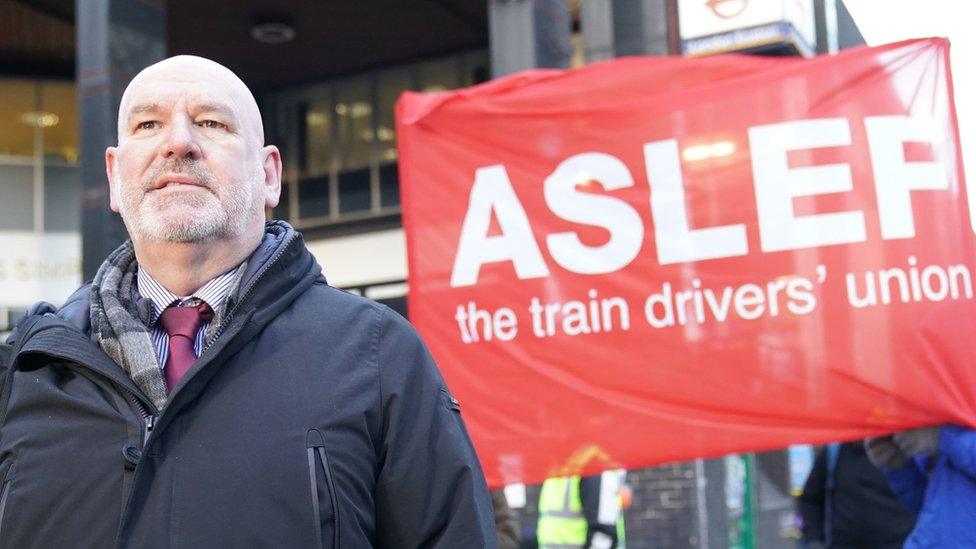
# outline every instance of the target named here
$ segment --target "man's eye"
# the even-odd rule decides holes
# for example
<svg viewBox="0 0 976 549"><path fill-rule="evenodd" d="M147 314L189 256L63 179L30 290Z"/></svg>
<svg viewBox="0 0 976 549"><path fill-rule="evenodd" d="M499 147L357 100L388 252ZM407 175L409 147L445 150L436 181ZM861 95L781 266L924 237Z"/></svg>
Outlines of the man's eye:
<svg viewBox="0 0 976 549"><path fill-rule="evenodd" d="M158 125L156 121L146 121L138 124L137 127L138 130L143 130L156 129Z"/></svg>
<svg viewBox="0 0 976 549"><path fill-rule="evenodd" d="M220 122L213 120L205 120L198 123L200 126L208 128L226 128L227 126Z"/></svg>

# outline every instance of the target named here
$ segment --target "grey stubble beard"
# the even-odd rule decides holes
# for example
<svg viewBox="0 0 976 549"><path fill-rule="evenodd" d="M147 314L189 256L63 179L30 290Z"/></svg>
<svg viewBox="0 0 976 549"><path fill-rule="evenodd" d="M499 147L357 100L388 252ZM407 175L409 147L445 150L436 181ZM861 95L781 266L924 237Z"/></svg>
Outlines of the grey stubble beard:
<svg viewBox="0 0 976 549"><path fill-rule="evenodd" d="M246 231L255 208L254 185L253 179L221 185L209 170L194 160L179 159L173 162L161 163L150 170L144 181L139 183L122 182L120 212L130 235L158 242L191 243L202 242L241 235ZM148 190L161 173L174 173L187 175L202 185L202 190L172 192ZM187 213L175 214L170 211L174 207L182 207Z"/></svg>

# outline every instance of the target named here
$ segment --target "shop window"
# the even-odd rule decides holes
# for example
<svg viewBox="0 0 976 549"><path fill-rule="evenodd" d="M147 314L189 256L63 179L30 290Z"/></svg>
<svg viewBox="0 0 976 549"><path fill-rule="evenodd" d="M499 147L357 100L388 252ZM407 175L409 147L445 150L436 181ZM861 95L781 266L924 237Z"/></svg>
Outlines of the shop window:
<svg viewBox="0 0 976 549"><path fill-rule="evenodd" d="M73 83L63 82L56 83L44 83L41 87L40 101L41 105L39 122L43 129L43 139L44 155L47 160L75 165L78 159L77 134L78 136L76 87Z"/></svg>
<svg viewBox="0 0 976 549"><path fill-rule="evenodd" d="M48 231L80 231L80 177L78 169L72 166L46 166L44 172L44 229Z"/></svg>
<svg viewBox="0 0 976 549"><path fill-rule="evenodd" d="M77 231L80 227L80 183L78 178L77 111L75 85L71 82L39 81L0 81L0 126L4 131L0 133L0 210L0 230Z"/></svg>
<svg viewBox="0 0 976 549"><path fill-rule="evenodd" d="M371 171L368 167L364 169L354 170L342 172L339 176L339 210L341 214L365 211L370 210L372 192L370 183Z"/></svg>
<svg viewBox="0 0 976 549"><path fill-rule="evenodd" d="M302 104L298 114L298 121L303 131L301 132L303 147L301 167L302 174L306 176L328 176L332 160L333 137L331 108L327 100L323 100Z"/></svg>
<svg viewBox="0 0 976 549"><path fill-rule="evenodd" d="M459 87L461 83L460 74L460 59L456 57L450 57L448 58L422 63L419 68L421 90L427 92L442 91L452 89Z"/></svg>
<svg viewBox="0 0 976 549"><path fill-rule="evenodd" d="M36 82L12 81L8 82L0 81L0 128L4 128L0 135L0 156L29 157L33 155L35 143L34 126L38 108L36 98Z"/></svg>
<svg viewBox="0 0 976 549"><path fill-rule="evenodd" d="M0 230L31 230L33 226L33 168L29 165L0 165L0 192L3 198L0 202Z"/></svg>
<svg viewBox="0 0 976 549"><path fill-rule="evenodd" d="M412 76L409 70L405 68L400 68L381 73L378 80L378 124L377 133L379 149L379 180L380 208L398 207L400 203L397 163L398 153L395 130L395 104L402 93L406 90L415 88Z"/></svg>
<svg viewBox="0 0 976 549"><path fill-rule="evenodd" d="M302 179L299 184L299 218L314 218L328 216L330 212L330 196L327 177L322 176Z"/></svg>
<svg viewBox="0 0 976 549"><path fill-rule="evenodd" d="M398 167L396 163L393 163L380 166L380 184L381 206L384 208L400 206L400 199L398 173Z"/></svg>
<svg viewBox="0 0 976 549"><path fill-rule="evenodd" d="M408 65L280 93L263 98L262 104L269 135L281 149L285 169L281 204L271 212L276 218L288 219L300 229L353 219L387 215L399 211L400 199L397 163L398 153L394 119L396 102L403 91L410 89L429 91L445 90L476 83L486 77L487 52L478 51ZM290 185L298 185L298 193L287 193ZM290 200L298 200L297 207L290 207Z"/></svg>

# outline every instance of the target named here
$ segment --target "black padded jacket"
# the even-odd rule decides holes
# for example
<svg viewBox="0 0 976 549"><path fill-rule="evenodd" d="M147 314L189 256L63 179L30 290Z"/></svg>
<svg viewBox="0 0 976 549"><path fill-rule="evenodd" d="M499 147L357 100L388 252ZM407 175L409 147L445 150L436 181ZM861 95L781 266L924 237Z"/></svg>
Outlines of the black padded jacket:
<svg viewBox="0 0 976 549"><path fill-rule="evenodd" d="M0 548L61 547L435 547L496 547L490 498L459 410L419 337L402 317L381 305L328 286L298 233L282 222L269 222L265 238L250 260L236 302L216 338L174 390L161 413L91 338L87 286L78 291L59 311L48 305L34 306L0 352Z"/></svg>

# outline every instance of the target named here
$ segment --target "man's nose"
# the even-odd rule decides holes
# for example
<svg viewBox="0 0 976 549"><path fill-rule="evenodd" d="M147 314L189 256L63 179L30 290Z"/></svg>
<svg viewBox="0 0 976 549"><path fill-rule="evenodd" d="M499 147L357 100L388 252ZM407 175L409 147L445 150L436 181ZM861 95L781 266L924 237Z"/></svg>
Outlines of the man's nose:
<svg viewBox="0 0 976 549"><path fill-rule="evenodd" d="M197 159L201 156L201 152L193 131L194 127L192 121L186 120L176 120L170 124L168 129L167 138L164 144L163 156L168 159L176 158Z"/></svg>

